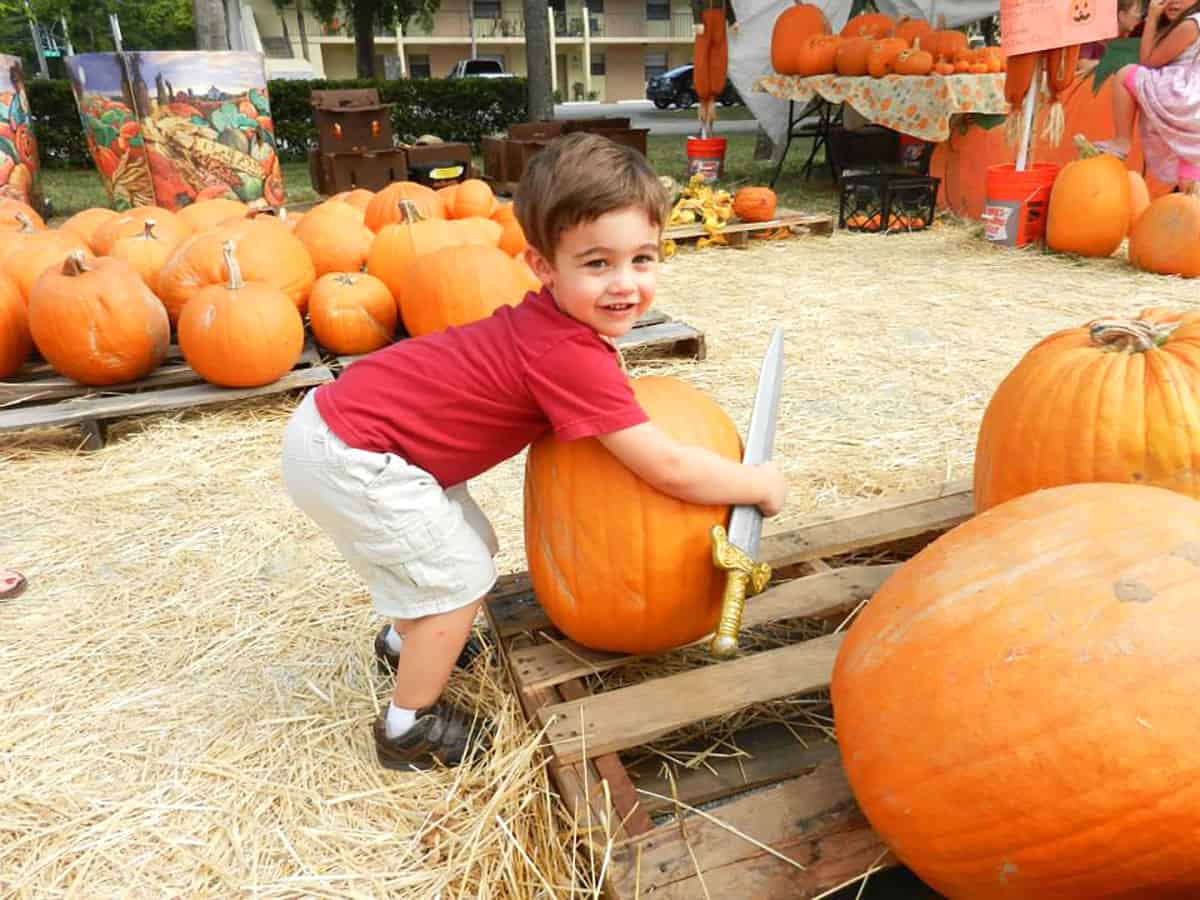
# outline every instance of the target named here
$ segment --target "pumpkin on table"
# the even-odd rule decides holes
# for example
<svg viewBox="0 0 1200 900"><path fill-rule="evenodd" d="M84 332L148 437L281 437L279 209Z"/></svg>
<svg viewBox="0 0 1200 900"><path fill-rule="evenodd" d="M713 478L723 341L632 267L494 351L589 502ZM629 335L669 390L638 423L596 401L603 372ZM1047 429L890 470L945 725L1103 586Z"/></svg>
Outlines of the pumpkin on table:
<svg viewBox="0 0 1200 900"><path fill-rule="evenodd" d="M398 312L396 303L386 285L377 278L366 273L329 273L318 278L311 293L309 303L309 319L313 334L319 344L334 353L348 355L369 353L390 343L395 335Z"/></svg>
<svg viewBox="0 0 1200 900"><path fill-rule="evenodd" d="M0 273L0 379L11 377L19 371L32 352L33 344L28 325L28 315L25 301L11 279Z"/></svg>
<svg viewBox="0 0 1200 900"><path fill-rule="evenodd" d="M205 285L189 299L180 312L177 329L179 346L188 364L206 381L224 387L256 387L273 383L294 367L303 350L304 324L294 301L275 284L264 282L247 283L243 279L233 240L226 238L222 244L222 260L228 276L222 283Z"/></svg>
<svg viewBox="0 0 1200 900"><path fill-rule="evenodd" d="M1195 747L1195 698L1200 692L1195 637L1200 624L1200 502L1169 491L1145 486L1094 483L1060 487L1022 496L969 520L932 543L890 577L849 628L836 660L831 683L835 725L843 766L857 802L877 834L922 880L947 898L1067 900L1188 900L1200 896L1200 756Z"/></svg>
<svg viewBox="0 0 1200 900"><path fill-rule="evenodd" d="M227 284L228 277L223 248L226 241L234 241L237 245L238 262L246 280L274 285L284 292L299 310L304 311L316 274L312 259L304 244L284 225L271 216L233 221L194 236L179 245L159 275L158 292L173 322L177 320L184 305L205 286Z"/></svg>
<svg viewBox="0 0 1200 900"><path fill-rule="evenodd" d="M855 37L851 38L843 37L839 42L835 55L835 67L838 74L850 77L864 76L868 74L868 61L870 52L874 44L872 39L864 37Z"/></svg>
<svg viewBox="0 0 1200 900"><path fill-rule="evenodd" d="M828 23L821 8L813 4L797 3L785 9L778 17L773 27L770 47L772 68L778 73L788 75L806 74L801 70L801 54L808 38L829 33Z"/></svg>
<svg viewBox="0 0 1200 900"><path fill-rule="evenodd" d="M724 577L712 562L711 527L728 523L729 507L695 505L664 495L637 477L595 439L562 442L549 433L529 448L525 477L525 544L535 595L553 624L573 641L598 650L637 654L662 652L698 639L714 630L719 617ZM741 442L732 421L714 401L695 388L673 378L650 376L632 381L636 397L654 424L682 443L705 448L733 461L741 458Z"/></svg>
<svg viewBox="0 0 1200 900"><path fill-rule="evenodd" d="M890 17L879 13L863 13L849 19L840 33L842 37L864 37L877 40L889 37L893 34L896 22Z"/></svg>
<svg viewBox="0 0 1200 900"><path fill-rule="evenodd" d="M1149 484L1171 489L1200 499L1200 408L1191 388L1200 369L1200 315L1150 309L1133 319L1103 319L1052 334L1030 350L996 389L982 418L975 455L974 496L978 512L1020 495L1056 485L1095 481Z"/></svg>
<svg viewBox="0 0 1200 900"><path fill-rule="evenodd" d="M450 246L422 256L409 268L406 282L397 298L401 317L407 332L414 337L436 332L485 318L504 305L517 305L530 287L529 280L516 261L496 246L464 245Z"/></svg>
<svg viewBox="0 0 1200 900"><path fill-rule="evenodd" d="M100 386L135 381L157 368L166 356L169 339L169 324L165 310L137 273L124 261L108 258L87 258L83 250L74 251L59 265L45 270L34 284L28 302L29 329L38 350L55 371L82 384Z"/></svg>

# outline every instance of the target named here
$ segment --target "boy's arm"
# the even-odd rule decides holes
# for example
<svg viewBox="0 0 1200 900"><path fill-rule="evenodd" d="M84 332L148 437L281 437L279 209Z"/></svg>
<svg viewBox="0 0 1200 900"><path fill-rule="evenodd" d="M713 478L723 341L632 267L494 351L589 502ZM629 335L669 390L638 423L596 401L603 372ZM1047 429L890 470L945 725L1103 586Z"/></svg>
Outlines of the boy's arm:
<svg viewBox="0 0 1200 900"><path fill-rule="evenodd" d="M657 490L681 500L699 504L741 504L758 506L766 516L773 516L782 508L787 492L786 480L772 463L750 466L726 459L710 451L678 442L649 422L597 436L598 440L629 469Z"/></svg>

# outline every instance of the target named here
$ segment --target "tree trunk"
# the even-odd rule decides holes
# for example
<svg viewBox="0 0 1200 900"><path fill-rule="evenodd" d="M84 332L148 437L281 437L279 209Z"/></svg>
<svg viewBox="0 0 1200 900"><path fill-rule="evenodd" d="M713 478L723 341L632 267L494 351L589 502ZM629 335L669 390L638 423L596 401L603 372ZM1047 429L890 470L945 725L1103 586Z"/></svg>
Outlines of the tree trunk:
<svg viewBox="0 0 1200 900"><path fill-rule="evenodd" d="M194 27L197 49L222 51L230 48L224 5L222 0L193 0Z"/></svg>
<svg viewBox="0 0 1200 900"><path fill-rule="evenodd" d="M377 8L375 0L354 0L353 15L355 35L356 71L359 78L375 78L374 41L374 25Z"/></svg>
<svg viewBox="0 0 1200 900"><path fill-rule="evenodd" d="M551 81L550 42L548 23L548 11L547 0L524 0L526 63L527 67L528 115L530 121L553 120L554 114Z"/></svg>

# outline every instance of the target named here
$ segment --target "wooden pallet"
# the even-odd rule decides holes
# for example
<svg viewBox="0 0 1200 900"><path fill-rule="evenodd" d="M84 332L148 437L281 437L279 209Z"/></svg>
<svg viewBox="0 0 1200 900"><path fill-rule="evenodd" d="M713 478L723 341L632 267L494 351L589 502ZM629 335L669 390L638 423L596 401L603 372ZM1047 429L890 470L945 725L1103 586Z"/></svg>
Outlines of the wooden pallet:
<svg viewBox="0 0 1200 900"><path fill-rule="evenodd" d="M604 890L616 900L641 896L677 900L708 896L809 898L877 867L896 865L858 810L841 769L836 744L826 739L801 745L787 726L769 722L739 730L735 739L744 756L708 759L707 765L689 768L635 756L639 747L689 725L729 715L758 703L825 690L843 634L826 627L824 635L604 691L595 676L628 664L634 658L593 651L569 641L556 632L534 599L525 573L501 580L485 607L491 630L529 721L545 731L548 768L558 792L585 832L602 831L614 840ZM845 513L812 517L794 529L764 537L760 555L776 570L774 585L747 603L743 629L802 618L837 624L872 595L903 559L972 514L972 497L966 481L927 491L865 503ZM673 797L690 808L705 804L705 812L687 812Z"/></svg>
<svg viewBox="0 0 1200 900"><path fill-rule="evenodd" d="M722 227L717 233L723 236L729 246L743 248L749 246L752 235L786 228L793 234L830 236L834 230L834 220L830 215L810 214L782 209L776 217L764 222L745 222L734 220ZM673 225L665 229L662 237L678 242L693 240L710 236L704 225Z"/></svg>
<svg viewBox="0 0 1200 900"><path fill-rule="evenodd" d="M693 358L701 361L706 358L706 346L704 333L690 325L676 320L662 312L651 310L642 316L628 333L614 341L623 354L640 358L663 357ZM336 362L339 372L359 359L361 355L337 356Z"/></svg>
<svg viewBox="0 0 1200 900"><path fill-rule="evenodd" d="M309 387L333 379L333 372L322 364L316 348L309 342L295 368L277 381L263 387L235 389L217 387L206 383L183 360L177 345L172 345L163 364L147 377L136 382L99 388L85 386L55 374L46 363L28 364L12 381L0 382L0 433L44 426L79 425L84 433L84 449L94 450L105 444L107 422L127 417L218 404L249 398L266 396Z"/></svg>

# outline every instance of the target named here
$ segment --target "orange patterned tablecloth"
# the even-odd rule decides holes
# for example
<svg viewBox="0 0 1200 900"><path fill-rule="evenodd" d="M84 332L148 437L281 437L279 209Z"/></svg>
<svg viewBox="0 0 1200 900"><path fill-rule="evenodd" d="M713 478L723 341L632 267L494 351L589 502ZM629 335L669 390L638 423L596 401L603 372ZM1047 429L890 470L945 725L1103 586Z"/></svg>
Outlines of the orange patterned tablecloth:
<svg viewBox="0 0 1200 900"><path fill-rule="evenodd" d="M966 113L1005 114L1009 110L1004 94L1004 73L940 76L887 76L883 78L825 75L806 77L773 74L760 78L754 85L755 90L767 93L779 99L804 103L819 95L830 103L847 103L866 119L897 131L931 142L942 142L950 136L950 117Z"/></svg>

